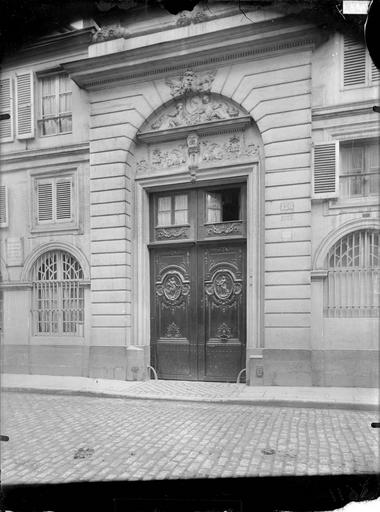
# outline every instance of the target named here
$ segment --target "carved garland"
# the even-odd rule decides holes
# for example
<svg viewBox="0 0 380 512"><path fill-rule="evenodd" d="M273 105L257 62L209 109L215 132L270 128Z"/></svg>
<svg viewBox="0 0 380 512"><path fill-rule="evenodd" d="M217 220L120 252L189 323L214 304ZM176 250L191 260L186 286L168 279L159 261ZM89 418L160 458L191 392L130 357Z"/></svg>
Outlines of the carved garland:
<svg viewBox="0 0 380 512"><path fill-rule="evenodd" d="M184 238L188 238L188 233L189 229L186 225L186 227L176 228L156 228L156 239L159 240L166 240Z"/></svg>
<svg viewBox="0 0 380 512"><path fill-rule="evenodd" d="M226 223L221 225L217 224L213 224L208 227L207 229L207 233L209 236L218 235L226 235L235 233L239 234L240 233L242 228L241 223L233 222L231 223Z"/></svg>

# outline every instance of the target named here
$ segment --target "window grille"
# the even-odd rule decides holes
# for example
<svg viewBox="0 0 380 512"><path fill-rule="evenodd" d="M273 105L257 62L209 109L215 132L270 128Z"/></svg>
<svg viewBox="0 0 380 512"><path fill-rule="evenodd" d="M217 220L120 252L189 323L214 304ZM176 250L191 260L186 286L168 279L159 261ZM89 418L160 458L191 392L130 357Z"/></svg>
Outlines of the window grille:
<svg viewBox="0 0 380 512"><path fill-rule="evenodd" d="M42 78L40 83L41 99L41 108L40 131L41 135L53 135L63 133L67 133L72 131L72 118L71 95L71 87L69 75L59 74Z"/></svg>
<svg viewBox="0 0 380 512"><path fill-rule="evenodd" d="M363 230L351 233L339 240L330 250L327 256L328 275L325 284L325 315L331 317L373 317L379 315L379 295L374 284L380 279L380 268L379 245L380 232L373 230Z"/></svg>
<svg viewBox="0 0 380 512"><path fill-rule="evenodd" d="M357 141L342 143L340 148L341 158L340 188L341 196L349 199L379 195L380 191L380 183L379 172L380 168L379 147L379 139L367 141Z"/></svg>
<svg viewBox="0 0 380 512"><path fill-rule="evenodd" d="M33 334L51 336L84 336L84 302L83 271L77 260L71 255L63 251L48 251L39 257L33 268L32 282L33 290L32 312L33 320Z"/></svg>

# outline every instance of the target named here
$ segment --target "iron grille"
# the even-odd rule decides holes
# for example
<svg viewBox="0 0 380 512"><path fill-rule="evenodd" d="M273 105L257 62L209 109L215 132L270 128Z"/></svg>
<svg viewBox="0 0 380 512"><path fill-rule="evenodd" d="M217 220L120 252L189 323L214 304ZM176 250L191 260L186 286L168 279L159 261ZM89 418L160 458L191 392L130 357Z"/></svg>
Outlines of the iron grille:
<svg viewBox="0 0 380 512"><path fill-rule="evenodd" d="M33 269L33 305L32 310L34 335L63 336L84 336L84 302L83 271L78 261L71 255L63 251L49 251L38 258Z"/></svg>
<svg viewBox="0 0 380 512"><path fill-rule="evenodd" d="M378 287L380 278L379 255L379 242L380 232L373 230L361 230L349 234L339 240L330 250L327 257L328 275L325 284L325 315L329 317L376 317L379 313L379 292Z"/></svg>

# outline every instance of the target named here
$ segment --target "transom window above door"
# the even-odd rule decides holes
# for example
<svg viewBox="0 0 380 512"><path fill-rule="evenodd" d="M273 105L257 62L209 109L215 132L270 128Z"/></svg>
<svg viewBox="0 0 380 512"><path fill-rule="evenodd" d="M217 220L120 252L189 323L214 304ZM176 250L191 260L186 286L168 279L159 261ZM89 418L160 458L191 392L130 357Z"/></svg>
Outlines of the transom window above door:
<svg viewBox="0 0 380 512"><path fill-rule="evenodd" d="M166 242L172 240L193 240L220 237L245 237L245 185L239 184L232 186L221 186L200 188L191 190L169 192L152 194L151 199L151 242Z"/></svg>
<svg viewBox="0 0 380 512"><path fill-rule="evenodd" d="M175 195L167 195L158 197L157 212L157 225L160 226L185 225L188 223L188 194L177 194Z"/></svg>
<svg viewBox="0 0 380 512"><path fill-rule="evenodd" d="M230 221L236 221L241 219L240 204L240 187L236 188L229 188L216 191L210 191L206 192L206 200L207 216L206 223L216 223Z"/></svg>

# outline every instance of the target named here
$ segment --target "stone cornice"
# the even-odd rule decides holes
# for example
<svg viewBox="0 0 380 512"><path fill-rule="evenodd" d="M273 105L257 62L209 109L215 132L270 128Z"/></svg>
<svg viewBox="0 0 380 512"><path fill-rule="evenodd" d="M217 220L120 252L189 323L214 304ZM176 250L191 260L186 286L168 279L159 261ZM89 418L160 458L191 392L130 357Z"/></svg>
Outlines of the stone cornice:
<svg viewBox="0 0 380 512"><path fill-rule="evenodd" d="M338 117L342 117L371 114L378 115L373 111L373 107L376 103L376 100L369 100L361 102L350 103L321 107L314 107L312 110L312 116L313 120L317 121L337 118Z"/></svg>
<svg viewBox="0 0 380 512"><path fill-rule="evenodd" d="M1 158L3 166L20 162L24 162L26 160L38 160L47 158L58 157L76 156L90 153L89 152L89 143L85 143L63 146L17 151L18 152L3 153Z"/></svg>
<svg viewBox="0 0 380 512"><path fill-rule="evenodd" d="M31 59L37 57L46 56L51 54L58 53L62 55L70 51L75 51L77 54L80 50L85 51L91 42L93 35L96 31L96 27L88 27L83 29L70 31L65 33L40 38L33 43L26 46L18 50L16 54L4 59L3 64L5 66Z"/></svg>
<svg viewBox="0 0 380 512"><path fill-rule="evenodd" d="M220 30L215 32L193 36L161 43L70 62L63 64L63 68L70 73L72 79L81 87L85 88L94 87L123 80L139 81L139 79L150 77L157 78L187 67L209 66L234 60L242 60L260 58L268 53L274 52L293 51L299 48L312 47L320 37L320 32L311 24L295 23L294 19L281 18L272 22L266 22Z"/></svg>
<svg viewBox="0 0 380 512"><path fill-rule="evenodd" d="M183 137L185 138L189 133L194 132L200 135L215 133L222 133L245 128L250 124L251 120L250 116L240 116L240 117L232 119L216 121L205 123L179 127L163 130L143 132L136 134L139 141L147 143L174 140Z"/></svg>

